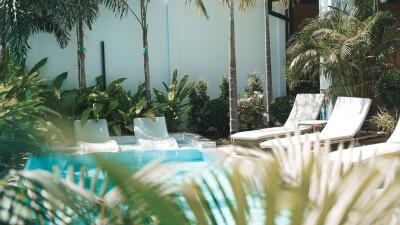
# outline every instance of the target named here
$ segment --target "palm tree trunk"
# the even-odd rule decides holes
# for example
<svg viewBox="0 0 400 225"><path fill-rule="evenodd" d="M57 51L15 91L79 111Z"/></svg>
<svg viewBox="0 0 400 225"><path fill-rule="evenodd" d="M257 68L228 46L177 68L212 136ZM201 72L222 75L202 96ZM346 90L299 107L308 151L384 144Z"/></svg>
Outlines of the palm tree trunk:
<svg viewBox="0 0 400 225"><path fill-rule="evenodd" d="M144 65L144 72L145 80L146 96L147 106L150 107L151 103L151 99L150 80L150 73L149 64L148 45L148 34L147 25L144 25L147 27L143 27L142 32L143 30L143 47Z"/></svg>
<svg viewBox="0 0 400 225"><path fill-rule="evenodd" d="M265 62L265 72L266 78L265 76L266 82L266 100L267 116L267 120L268 124L270 122L269 107L271 103L272 99L272 83L271 62L271 54L270 45L269 14L269 9L268 0L264 0L264 7L265 25L265 29L264 27L265 33Z"/></svg>
<svg viewBox="0 0 400 225"><path fill-rule="evenodd" d="M150 74L149 63L148 42L148 34L147 13L147 8L148 0L142 0L140 1L141 13L141 22L143 43L143 47L144 67L145 84L146 94L146 98L147 106L151 108L151 93Z"/></svg>
<svg viewBox="0 0 400 225"><path fill-rule="evenodd" d="M230 134L233 134L237 132L239 127L238 120L237 96L237 89L236 66L235 43L235 38L234 15L234 0L230 0L229 8L230 10L230 31L229 54L229 59L230 63L229 68L229 104L230 126Z"/></svg>
<svg viewBox="0 0 400 225"><path fill-rule="evenodd" d="M79 92L82 93L83 93L86 88L86 83L85 64L85 57L84 38L83 25L82 21L78 21L77 26L77 37L78 57L78 72Z"/></svg>
<svg viewBox="0 0 400 225"><path fill-rule="evenodd" d="M5 41L3 37L5 36L0 36L0 74L3 70L3 63L5 51L6 46L5 45Z"/></svg>

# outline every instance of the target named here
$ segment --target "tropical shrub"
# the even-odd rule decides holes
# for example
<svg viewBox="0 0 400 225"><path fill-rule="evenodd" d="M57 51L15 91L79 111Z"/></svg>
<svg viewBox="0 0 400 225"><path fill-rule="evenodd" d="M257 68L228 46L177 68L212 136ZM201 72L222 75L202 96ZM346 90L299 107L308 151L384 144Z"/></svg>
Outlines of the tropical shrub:
<svg viewBox="0 0 400 225"><path fill-rule="evenodd" d="M283 125L287 119L293 106L295 97L287 95L289 96L287 96L279 97L273 100L270 107L269 112L270 112L272 121L277 125Z"/></svg>
<svg viewBox="0 0 400 225"><path fill-rule="evenodd" d="M311 20L298 32L292 37L289 43L288 54L288 65L286 70L286 74L290 86L295 86L302 80L309 80L313 77L320 75L321 68L323 73L330 82L330 86L327 93L333 97L341 95L348 96L371 97L375 95L374 89L377 78L384 71L393 66L390 62L390 58L396 54L400 47L400 32L397 27L396 18L389 12L378 12L371 14L358 13L360 8L356 4L349 7L343 6L343 9L333 8L317 18Z"/></svg>
<svg viewBox="0 0 400 225"><path fill-rule="evenodd" d="M320 93L320 81L319 77L311 77L310 80L302 80L298 82L295 86L290 87L289 91L289 95L293 95L294 96L300 93Z"/></svg>
<svg viewBox="0 0 400 225"><path fill-rule="evenodd" d="M183 121L183 116L189 112L192 106L188 103L184 103L185 100L189 95L194 86L194 82L188 82L188 75L183 76L181 80L178 81L177 75L179 74L176 69L173 74L172 81L168 86L164 81L163 83L165 90L165 94L161 91L154 88L155 97L158 104L156 107L159 113L165 117L168 128L171 131L177 131L182 123Z"/></svg>
<svg viewBox="0 0 400 225"><path fill-rule="evenodd" d="M228 98L229 94L229 85L227 76L223 76L221 82L219 86L221 91L220 96L214 99L209 101L205 104L203 112L205 120L204 118L205 125L203 125L207 128L205 136L215 139L217 138L226 137L229 135L229 103Z"/></svg>
<svg viewBox="0 0 400 225"><path fill-rule="evenodd" d="M245 129L252 129L256 128L261 127L265 124L264 120L266 113L266 108L264 104L264 97L262 93L258 92L254 92L252 95L239 99L238 103L239 117L241 127Z"/></svg>
<svg viewBox="0 0 400 225"><path fill-rule="evenodd" d="M264 117L266 113L266 108L264 104L264 100L262 83L263 83L260 73L256 72L252 72L254 73L249 74L248 84L245 90L244 98L239 99L238 103L239 119L241 127L245 129L253 129L258 127L262 127L264 124Z"/></svg>
<svg viewBox="0 0 400 225"><path fill-rule="evenodd" d="M25 69L22 63L16 62L9 51L5 51L4 64L3 70L0 73L0 147L3 152L30 152L39 151L41 146L55 139L62 137L61 132L50 122L45 119L50 115L59 117L59 114L44 105L44 99L42 95L46 90L46 79L39 78L39 74L38 70L46 61L42 60L38 63L26 74L24 72Z"/></svg>
<svg viewBox="0 0 400 225"><path fill-rule="evenodd" d="M81 94L77 95L72 106L72 116L77 119L80 119L83 124L89 119L107 119L109 128L114 135L131 134L133 131L133 118L140 117L155 117L151 110L146 110L146 102L144 85L140 84L138 86L137 92L132 96L130 92L125 90L121 85L127 78L122 78L112 81L105 90L102 90L101 79L102 78L98 77L95 85L88 88Z"/></svg>
<svg viewBox="0 0 400 225"><path fill-rule="evenodd" d="M207 103L210 99L210 98L207 93L207 82L203 79L198 79L189 95L189 102L191 106L191 108L188 114L188 128L195 132L204 134L207 129L205 122L206 118L204 116L204 108Z"/></svg>
<svg viewBox="0 0 400 225"><path fill-rule="evenodd" d="M376 91L377 95L382 101L386 107L393 110L397 110L397 112L400 108L400 70L389 70L384 73L377 83L376 87Z"/></svg>
<svg viewBox="0 0 400 225"><path fill-rule="evenodd" d="M255 92L263 93L263 81L261 75L258 71L254 71L248 75L248 80L247 85L245 88L245 95L249 96Z"/></svg>
<svg viewBox="0 0 400 225"><path fill-rule="evenodd" d="M369 123L371 125L374 130L382 132L389 135L392 134L395 129L397 123L400 118L398 112L392 111L390 111L386 109L380 109L376 114L370 118Z"/></svg>
<svg viewBox="0 0 400 225"><path fill-rule="evenodd" d="M221 82L219 86L221 92L219 97L226 99L230 98L229 97L229 85L228 76L224 75L222 78Z"/></svg>

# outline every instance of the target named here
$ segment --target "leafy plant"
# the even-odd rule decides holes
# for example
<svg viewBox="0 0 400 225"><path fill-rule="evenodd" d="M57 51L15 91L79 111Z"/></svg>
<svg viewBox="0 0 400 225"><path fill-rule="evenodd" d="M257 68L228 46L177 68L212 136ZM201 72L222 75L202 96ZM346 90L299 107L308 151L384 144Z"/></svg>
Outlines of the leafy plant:
<svg viewBox="0 0 400 225"><path fill-rule="evenodd" d="M217 138L225 137L229 135L229 103L228 99L229 85L227 77L223 75L220 86L219 84L221 92L219 97L207 102L204 107L203 114L204 112L204 121L206 129L205 131L205 135L214 139L219 139Z"/></svg>
<svg viewBox="0 0 400 225"><path fill-rule="evenodd" d="M64 1L59 1L33 2L29 0L20 0L16 1L0 1L0 34L3 48L11 49L14 53L12 57L21 59L26 56L26 54L30 47L28 40L32 35L41 32L47 32L53 34L61 47L65 47L70 39L69 31L72 27L68 25L68 15L64 13L66 5Z"/></svg>
<svg viewBox="0 0 400 225"><path fill-rule="evenodd" d="M258 127L262 127L264 124L264 118L267 110L264 104L264 100L262 83L263 83L260 73L256 72L249 74L248 84L245 90L244 98L239 99L238 103L239 117L240 124L242 128L249 129L253 129Z"/></svg>
<svg viewBox="0 0 400 225"><path fill-rule="evenodd" d="M253 94L255 92L263 93L264 92L263 87L263 81L261 75L258 71L254 71L248 75L248 80L247 85L245 88L245 95L249 96Z"/></svg>
<svg viewBox="0 0 400 225"><path fill-rule="evenodd" d="M327 155L330 149L317 147L313 151L311 148L301 149L300 145L296 145L288 151L281 149L274 149L273 156L260 152L253 152L253 158L238 160L232 163L230 167L219 172L212 169L203 171L202 175L190 178L182 187L183 194L191 211L190 218L200 224L306 224L310 225L323 224L388 224L398 219L395 213L400 206L398 200L392 198L400 192L398 179L399 165L399 160L381 159L376 163L361 163L352 166L346 162L330 161ZM248 154L250 150L246 149L240 154Z"/></svg>
<svg viewBox="0 0 400 225"><path fill-rule="evenodd" d="M219 86L221 92L219 97L226 99L230 98L229 97L229 83L228 78L225 74L222 78L221 82Z"/></svg>
<svg viewBox="0 0 400 225"><path fill-rule="evenodd" d="M376 87L376 91L377 95L382 101L387 108L394 110L400 110L400 70L389 70L384 73L377 83Z"/></svg>
<svg viewBox="0 0 400 225"><path fill-rule="evenodd" d="M170 131L177 131L182 123L183 116L190 111L192 106L188 103L184 103L184 101L189 95L194 86L194 82L188 82L188 75L183 76L179 82L177 77L178 73L176 69L173 74L172 81L168 86L164 81L163 83L165 90L166 94L154 88L155 97L158 104L157 109L160 114L165 116L167 125Z"/></svg>
<svg viewBox="0 0 400 225"><path fill-rule="evenodd" d="M207 93L207 82L203 79L198 79L189 95L189 102L191 106L191 109L188 114L188 127L195 132L202 134L204 134L207 129L205 122L206 118L204 116L204 108L206 104L210 99L210 98Z"/></svg>
<svg viewBox="0 0 400 225"><path fill-rule="evenodd" d="M271 105L269 110L271 114L273 122L274 122L278 125L283 125L287 119L293 106L294 102L294 97L292 96L285 96L281 97L275 98Z"/></svg>
<svg viewBox="0 0 400 225"><path fill-rule="evenodd" d="M42 95L46 90L46 79L39 78L39 74L37 70L46 62L42 60L32 68L28 74L23 73L25 67L20 63L15 61L10 52L6 51L4 62L4 68L0 74L0 144L2 152L28 152L39 151L41 146L48 142L57 138L62 137L61 132L50 122L45 119L50 115L57 117L61 116L57 112L45 106Z"/></svg>
<svg viewBox="0 0 400 225"><path fill-rule="evenodd" d="M388 68L393 67L389 60L391 56L395 55L400 47L400 34L396 24L396 18L389 12L377 12L366 17L358 15L353 7L342 7L345 9L340 9L334 8L318 18L311 20L297 33L291 38L288 50L288 64L286 73L290 86L295 86L302 80L307 80L313 77L318 76L321 68L324 75L330 83L328 92L333 98L340 95L366 97L373 97L375 94L374 90L377 77L383 73Z"/></svg>
<svg viewBox="0 0 400 225"><path fill-rule="evenodd" d="M125 90L121 85L127 78L120 78L110 83L106 90L102 90L101 82L101 78L97 77L95 85L88 88L74 100L72 111L74 117L80 119L82 123L86 123L87 120L92 119L98 120L99 119L107 119L110 130L116 135L121 135L125 133L133 133L133 128L132 123L134 117L154 117L152 111L146 109L146 102L144 92L144 86L141 84L138 85L137 93L132 96L130 92Z"/></svg>
<svg viewBox="0 0 400 225"><path fill-rule="evenodd" d="M124 164L106 159L94 154L92 159L99 167L91 176L86 168L79 168L75 170L72 166L68 168L68 172L62 178L59 169L55 166L52 174L44 170L30 171L12 171L5 177L0 180L0 202L5 203L0 205L0 210L8 214L0 218L0 223L11 224L34 224L39 221L43 224L136 224L144 225L153 224L189 224L188 220L180 209L174 198L174 193L171 185L166 183L166 180L171 178L172 165L152 163L135 172ZM19 181L18 185L7 183L10 179Z"/></svg>
<svg viewBox="0 0 400 225"><path fill-rule="evenodd" d="M398 121L400 117L399 116L397 112L386 110L388 109L380 109L377 113L376 115L372 116L370 120L369 121L370 125L372 125L373 129L374 129L378 131L383 132L388 135L392 134L394 131Z"/></svg>

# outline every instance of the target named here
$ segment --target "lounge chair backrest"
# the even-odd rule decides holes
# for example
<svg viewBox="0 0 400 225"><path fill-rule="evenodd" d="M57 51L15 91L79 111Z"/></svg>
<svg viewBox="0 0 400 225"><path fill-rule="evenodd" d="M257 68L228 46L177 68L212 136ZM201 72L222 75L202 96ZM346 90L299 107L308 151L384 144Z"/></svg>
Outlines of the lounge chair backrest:
<svg viewBox="0 0 400 225"><path fill-rule="evenodd" d="M399 120L394 131L387 141L387 142L392 143L400 143L400 120Z"/></svg>
<svg viewBox="0 0 400 225"><path fill-rule="evenodd" d="M324 94L297 94L296 98L289 116L285 124L284 123L284 127L289 128L297 128L297 124L299 121L312 120L316 120L320 112L323 102L324 98Z"/></svg>
<svg viewBox="0 0 400 225"><path fill-rule="evenodd" d="M88 120L83 126L80 120L78 120L74 121L74 129L76 140L79 141L93 143L101 143L110 140L110 138L107 124L107 120L103 119L99 119L101 120Z"/></svg>
<svg viewBox="0 0 400 225"><path fill-rule="evenodd" d="M327 124L321 133L321 138L327 139L344 138L349 138L353 137L357 134L363 123L366 117L370 107L371 103L371 99L365 98L343 97L338 97L337 100Z"/></svg>
<svg viewBox="0 0 400 225"><path fill-rule="evenodd" d="M135 118L133 122L134 124L134 130L135 136L136 138L147 139L162 139L167 138L170 136L169 135L164 117L156 117L155 121L149 118Z"/></svg>

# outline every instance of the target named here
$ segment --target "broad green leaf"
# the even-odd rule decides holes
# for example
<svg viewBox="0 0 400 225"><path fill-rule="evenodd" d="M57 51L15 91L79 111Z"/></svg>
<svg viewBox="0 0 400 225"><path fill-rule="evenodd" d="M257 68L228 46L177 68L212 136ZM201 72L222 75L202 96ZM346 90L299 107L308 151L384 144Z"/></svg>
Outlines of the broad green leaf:
<svg viewBox="0 0 400 225"><path fill-rule="evenodd" d="M170 90L168 93L168 99L169 101L173 101L175 97L175 93L174 90Z"/></svg>
<svg viewBox="0 0 400 225"><path fill-rule="evenodd" d="M24 93L26 101L27 100L31 100L33 95L31 90L29 89L27 89Z"/></svg>
<svg viewBox="0 0 400 225"><path fill-rule="evenodd" d="M119 105L119 101L117 100L112 100L109 105L109 112L110 112L116 109Z"/></svg>
<svg viewBox="0 0 400 225"><path fill-rule="evenodd" d="M95 103L93 106L93 112L96 117L100 116L100 114L104 106L104 105L99 103Z"/></svg>
<svg viewBox="0 0 400 225"><path fill-rule="evenodd" d="M156 121L156 114L155 116L154 112L150 111L148 111L144 113L144 116L151 119L152 121Z"/></svg>
<svg viewBox="0 0 400 225"><path fill-rule="evenodd" d="M65 72L61 74L56 77L53 82L53 86L57 89L60 89L62 86L63 82L67 79L68 75L68 72Z"/></svg>
<svg viewBox="0 0 400 225"><path fill-rule="evenodd" d="M47 63L47 59L48 59L47 57L42 59L37 63L36 63L30 71L29 74L31 74L35 72L36 72Z"/></svg>
<svg viewBox="0 0 400 225"><path fill-rule="evenodd" d="M112 125L112 128L114 132L117 136L121 136L122 132L121 131L121 126L118 124L114 124L116 125Z"/></svg>
<svg viewBox="0 0 400 225"><path fill-rule="evenodd" d="M162 82L163 85L166 91L170 90L169 89L169 86L164 82Z"/></svg>
<svg viewBox="0 0 400 225"><path fill-rule="evenodd" d="M87 108L87 109L83 111L80 117L81 123L83 125L85 125L89 119L90 111L91 113L91 108Z"/></svg>
<svg viewBox="0 0 400 225"><path fill-rule="evenodd" d="M171 83L173 87L176 87L177 83L177 78L178 72L176 68L173 73L172 83L171 81Z"/></svg>
<svg viewBox="0 0 400 225"><path fill-rule="evenodd" d="M180 95L188 80L188 75L184 75L186 76L183 76L181 80L180 80L178 85L176 89L176 93L179 95Z"/></svg>

